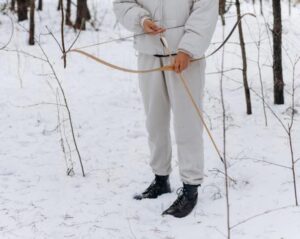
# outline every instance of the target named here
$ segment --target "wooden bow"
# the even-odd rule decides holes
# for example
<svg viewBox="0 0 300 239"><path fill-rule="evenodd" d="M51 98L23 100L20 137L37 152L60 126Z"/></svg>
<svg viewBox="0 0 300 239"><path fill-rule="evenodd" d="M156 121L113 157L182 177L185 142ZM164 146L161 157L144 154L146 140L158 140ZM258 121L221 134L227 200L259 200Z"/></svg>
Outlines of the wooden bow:
<svg viewBox="0 0 300 239"><path fill-rule="evenodd" d="M130 69L123 67L118 66L108 62L91 54L79 49L71 49L66 52L66 54L70 52L76 52L89 58L97 62L113 69L125 72L136 74L142 74L160 71L173 71L174 69L173 65L169 65L152 69L142 70L136 70ZM240 23L243 18L248 15L253 17L257 16L251 13L246 13L241 16L235 24L230 32L223 42L222 42L218 48L217 48L212 52L206 56L199 58L191 60L191 62L194 62L209 58L210 57L217 53L218 51L224 47L224 46L229 40Z"/></svg>

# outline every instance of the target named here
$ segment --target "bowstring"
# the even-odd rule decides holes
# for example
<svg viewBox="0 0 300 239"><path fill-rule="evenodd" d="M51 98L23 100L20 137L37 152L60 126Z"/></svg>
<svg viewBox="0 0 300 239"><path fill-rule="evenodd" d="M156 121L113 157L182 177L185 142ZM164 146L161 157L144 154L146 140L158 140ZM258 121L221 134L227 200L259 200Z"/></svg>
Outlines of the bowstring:
<svg viewBox="0 0 300 239"><path fill-rule="evenodd" d="M98 43L88 45L75 48L78 49L84 49L101 45L103 45L111 43L120 41L124 41L132 38L141 36L145 35L149 35L149 33L138 33L140 34L135 34L127 36L109 40ZM184 27L184 25L181 25L177 26L166 28L166 30L170 30L182 27ZM80 33L79 33L77 37L75 38L79 38L78 37Z"/></svg>
<svg viewBox="0 0 300 239"><path fill-rule="evenodd" d="M102 45L103 45L115 42L128 40L128 39L145 35L147 35L150 33L144 33L135 34L119 38L105 41L98 43L88 45L75 48L79 50L97 46ZM232 35L237 27L245 16L249 16L256 17L256 15L251 13L246 13L242 15L234 25L234 26L228 35L223 43L216 49L210 54L205 58L212 56L213 55L223 47ZM184 25L181 25L177 26L166 28L166 30L170 30L186 26ZM75 42L74 42L67 52L71 51L73 46ZM76 38L76 40L78 39L81 32L79 32ZM203 58L198 58L200 59L194 59L193 61L201 60Z"/></svg>

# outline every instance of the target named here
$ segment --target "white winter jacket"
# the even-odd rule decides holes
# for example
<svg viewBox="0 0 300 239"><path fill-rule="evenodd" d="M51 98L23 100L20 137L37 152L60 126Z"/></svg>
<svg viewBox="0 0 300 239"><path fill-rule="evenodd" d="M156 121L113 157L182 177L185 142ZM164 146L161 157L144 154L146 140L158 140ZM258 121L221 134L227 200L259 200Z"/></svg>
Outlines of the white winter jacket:
<svg viewBox="0 0 300 239"><path fill-rule="evenodd" d="M119 22L126 28L136 34L144 33L141 25L141 21L144 17L148 17L155 21L159 25L167 29L171 28L164 33L164 35L167 40L172 53L176 53L180 50L187 52L194 58L199 58L203 56L209 45L215 28L218 16L218 0L113 0L114 11ZM159 36L153 36L145 34L145 35L136 36L134 41L135 49L139 52L152 55L159 54L164 54L164 50L160 41Z"/></svg>

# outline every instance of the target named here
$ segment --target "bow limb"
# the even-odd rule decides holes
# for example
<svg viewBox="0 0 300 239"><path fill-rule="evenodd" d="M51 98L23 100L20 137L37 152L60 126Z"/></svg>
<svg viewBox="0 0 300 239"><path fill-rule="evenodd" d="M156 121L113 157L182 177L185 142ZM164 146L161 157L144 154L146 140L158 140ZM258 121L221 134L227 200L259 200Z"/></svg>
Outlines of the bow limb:
<svg viewBox="0 0 300 239"><path fill-rule="evenodd" d="M171 65L169 65L157 68L146 70L134 70L118 66L110 63L94 56L86 52L79 49L72 49L66 52L76 52L89 58L108 67L121 71L129 73L140 74L155 72L160 71L173 71L174 67ZM245 16L250 16L255 17L257 16L251 13L246 13L241 16L235 24L226 38L219 47L206 56L199 58L191 60L191 62L195 62L204 59L208 58L215 54L223 47L224 47L231 37L242 20Z"/></svg>
<svg viewBox="0 0 300 239"><path fill-rule="evenodd" d="M231 37L235 31L238 26L241 22L244 17L249 16L256 17L256 15L251 13L246 13L242 15L234 25L230 32L220 46L219 45L216 49L206 56L200 58L194 59L191 61L193 62L202 60L210 57L217 53L220 49L224 47Z"/></svg>
<svg viewBox="0 0 300 239"><path fill-rule="evenodd" d="M146 70L134 70L118 66L110 63L92 55L84 51L77 49L73 49L68 52L76 52L87 57L91 59L108 67L121 71L129 73L140 74L155 72L160 71L173 71L173 66L169 65L157 68Z"/></svg>

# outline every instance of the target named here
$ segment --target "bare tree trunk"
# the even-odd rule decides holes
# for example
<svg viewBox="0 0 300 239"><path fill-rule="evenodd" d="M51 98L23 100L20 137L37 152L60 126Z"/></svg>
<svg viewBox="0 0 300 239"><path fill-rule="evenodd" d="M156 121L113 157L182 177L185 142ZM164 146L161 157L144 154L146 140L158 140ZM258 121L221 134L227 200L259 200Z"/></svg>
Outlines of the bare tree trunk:
<svg viewBox="0 0 300 239"><path fill-rule="evenodd" d="M225 23L225 18L224 16L226 9L225 10L226 4L226 0L219 0L219 14L221 17L222 24L224 27Z"/></svg>
<svg viewBox="0 0 300 239"><path fill-rule="evenodd" d="M37 9L38 11L42 11L43 9L43 0L39 0L38 3L38 8Z"/></svg>
<svg viewBox="0 0 300 239"><path fill-rule="evenodd" d="M255 9L256 1L254 0L252 0L253 10L253 11L256 16L256 7Z"/></svg>
<svg viewBox="0 0 300 239"><path fill-rule="evenodd" d="M15 11L15 0L11 0L11 5L10 9L11 11Z"/></svg>
<svg viewBox="0 0 300 239"><path fill-rule="evenodd" d="M68 119L71 130L72 137L75 148L76 153L77 153L80 164L83 177L85 177L85 173L82 161L81 153L80 153L76 138L74 128L73 121L69 105L68 106L68 101L63 87L62 86L61 81L60 81L52 63L51 63L49 58L45 51L41 45L42 44L38 41L37 40L37 44L42 52L46 61L47 62L57 83L63 98L64 104L66 110L68 115Z"/></svg>
<svg viewBox="0 0 300 239"><path fill-rule="evenodd" d="M274 17L273 36L273 63L274 85L274 103L277 104L284 104L284 84L282 68L282 30L281 9L281 1L275 0L273 0L273 13Z"/></svg>
<svg viewBox="0 0 300 239"><path fill-rule="evenodd" d="M63 55L65 56L63 57L64 63L64 68L66 68L66 51L65 47L64 30L64 25L65 21L64 16L65 18L64 9L64 1L62 0L60 0L61 12L61 37L62 47L61 45Z"/></svg>
<svg viewBox="0 0 300 239"><path fill-rule="evenodd" d="M266 128L268 125L268 121L265 104L265 96L264 89L263 78L261 66L261 59L260 61L261 56L261 52L262 34L261 28L258 22L259 36L259 40L254 44L256 45L258 54L257 55L257 64L259 76L259 78L261 89L261 94L263 110L264 113L265 123Z"/></svg>
<svg viewBox="0 0 300 239"><path fill-rule="evenodd" d="M29 45L34 45L35 43L34 37L35 31L35 24L34 20L35 21L34 17L35 13L35 0L30 0L30 20L29 37Z"/></svg>
<svg viewBox="0 0 300 239"><path fill-rule="evenodd" d="M66 13L66 19L65 21L66 25L71 26L72 26L71 15L71 0L67 0Z"/></svg>
<svg viewBox="0 0 300 239"><path fill-rule="evenodd" d="M91 17L90 14L87 4L87 0L77 0L77 15L75 25L74 27L77 29L85 30L86 28L86 21L90 20Z"/></svg>
<svg viewBox="0 0 300 239"><path fill-rule="evenodd" d="M18 14L18 22L23 21L28 19L28 8L27 10L28 6L28 1L26 0L17 0Z"/></svg>
<svg viewBox="0 0 300 239"><path fill-rule="evenodd" d="M58 0L58 4L57 9L59 12L61 9L61 7L60 0Z"/></svg>
<svg viewBox="0 0 300 239"><path fill-rule="evenodd" d="M251 97L248 81L247 72L247 57L246 52L244 39L243 32L242 22L241 20L238 26L240 42L242 58L243 62L243 80L245 95L246 101L247 113L248 115L252 114ZM237 0L236 1L237 14L238 20L241 19L241 13L240 2L241 1Z"/></svg>
<svg viewBox="0 0 300 239"><path fill-rule="evenodd" d="M260 11L261 15L264 15L263 8L263 2L264 1L260 0Z"/></svg>
<svg viewBox="0 0 300 239"><path fill-rule="evenodd" d="M292 167L293 178L294 188L295 202L296 206L299 206L298 198L297 185L297 179L296 168L297 170L296 164L299 159L295 159L293 143L293 138L292 136L294 123L295 121L295 115L296 111L295 106L295 94L296 90L295 81L296 76L295 78L296 67L299 61L300 61L300 56L293 65L293 69L292 88L292 100L291 111L292 109L291 117L291 121L288 127L288 131L290 150L292 165L291 169Z"/></svg>
<svg viewBox="0 0 300 239"><path fill-rule="evenodd" d="M231 228L230 203L229 190L228 169L228 165L226 149L227 145L226 144L227 134L226 130L227 126L226 121L227 117L226 112L223 83L224 77L224 72L225 52L225 46L222 51L221 75L220 86L222 109L223 115L222 113L223 131L223 154L224 166L225 180L224 178L225 183L226 203L226 215L227 235L227 239L231 239ZM225 39L225 27L223 24L223 32L222 30L223 42Z"/></svg>

